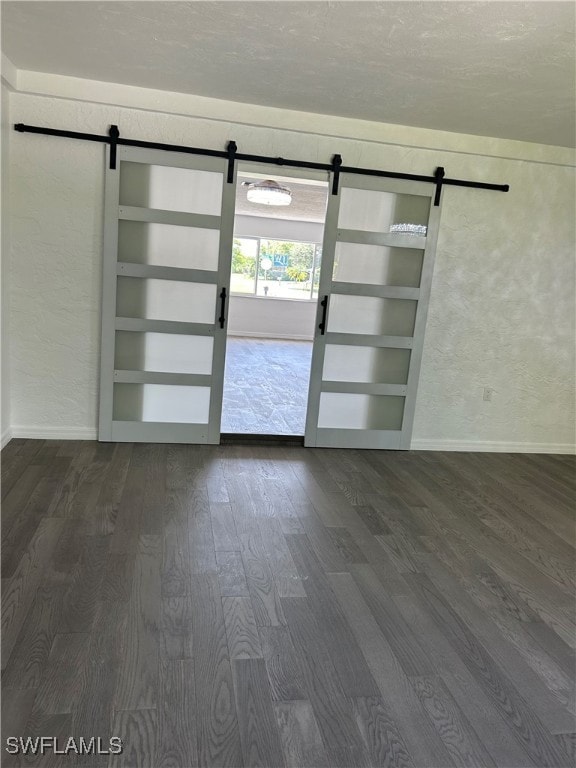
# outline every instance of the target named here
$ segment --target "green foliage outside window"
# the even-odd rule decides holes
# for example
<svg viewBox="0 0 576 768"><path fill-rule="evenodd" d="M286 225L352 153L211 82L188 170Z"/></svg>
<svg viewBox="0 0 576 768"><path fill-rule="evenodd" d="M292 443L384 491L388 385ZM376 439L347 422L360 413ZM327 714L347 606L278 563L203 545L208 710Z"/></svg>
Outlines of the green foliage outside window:
<svg viewBox="0 0 576 768"><path fill-rule="evenodd" d="M260 253L261 258L268 257L274 262L274 256L287 256L287 266L274 268L274 279L288 281L303 282L310 279L314 264L314 257L315 247L313 243L265 240L261 240Z"/></svg>
<svg viewBox="0 0 576 768"><path fill-rule="evenodd" d="M255 257L246 254L242 252L242 245L239 239L234 239L233 245L232 262L232 273L241 274L254 278L256 274L256 261Z"/></svg>
<svg viewBox="0 0 576 768"><path fill-rule="evenodd" d="M231 285L232 293L250 295L304 299L312 299L317 298L321 256L321 247L314 243L248 238L234 238L232 256ZM262 263L270 268L263 269Z"/></svg>

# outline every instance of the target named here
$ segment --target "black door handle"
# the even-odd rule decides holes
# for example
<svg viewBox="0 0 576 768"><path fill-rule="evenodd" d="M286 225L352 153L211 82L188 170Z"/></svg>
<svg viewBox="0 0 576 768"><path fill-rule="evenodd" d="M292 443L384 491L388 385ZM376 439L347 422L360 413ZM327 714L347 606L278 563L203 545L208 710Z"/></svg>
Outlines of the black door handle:
<svg viewBox="0 0 576 768"><path fill-rule="evenodd" d="M318 326L322 336L326 331L327 307L328 309L328 295L326 295L320 303L320 304L323 309L322 318L321 322Z"/></svg>
<svg viewBox="0 0 576 768"><path fill-rule="evenodd" d="M224 329L225 321L225 314L226 296L227 296L225 287L223 287L219 295L221 302L221 307L219 320L220 328Z"/></svg>

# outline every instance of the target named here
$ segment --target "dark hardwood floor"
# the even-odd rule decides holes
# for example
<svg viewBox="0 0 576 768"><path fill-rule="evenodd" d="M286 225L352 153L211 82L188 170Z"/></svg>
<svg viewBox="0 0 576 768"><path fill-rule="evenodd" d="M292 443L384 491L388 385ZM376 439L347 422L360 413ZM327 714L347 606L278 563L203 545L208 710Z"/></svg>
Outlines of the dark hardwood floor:
<svg viewBox="0 0 576 768"><path fill-rule="evenodd" d="M314 450L292 447L143 445L14 440L2 451L2 705L3 737L32 736L76 737L123 738L123 755L80 755L9 756L2 744L3 766L122 766L170 768L241 766L435 768L463 767L568 768L575 760L575 458L564 456Z"/></svg>

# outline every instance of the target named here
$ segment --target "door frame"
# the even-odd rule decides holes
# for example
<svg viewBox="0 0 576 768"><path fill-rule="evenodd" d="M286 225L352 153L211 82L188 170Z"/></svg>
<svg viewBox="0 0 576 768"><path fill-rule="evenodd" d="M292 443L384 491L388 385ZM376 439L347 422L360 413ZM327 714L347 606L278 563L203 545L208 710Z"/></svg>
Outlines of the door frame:
<svg viewBox="0 0 576 768"><path fill-rule="evenodd" d="M327 195L327 201L326 214L330 207L329 202L332 186L332 172L313 169L287 167L280 165L241 160L236 163L236 175L244 175L278 179L284 177L293 179L319 182L326 187ZM321 286L323 270L323 254L319 265ZM323 221L323 238L322 242L323 248L326 229L326 215ZM288 435L284 437L295 437L300 438L305 436L299 435L295 436ZM314 347L314 334L311 342ZM320 300L316 300L317 308ZM245 433L238 433L245 437ZM307 398L307 410L309 401Z"/></svg>

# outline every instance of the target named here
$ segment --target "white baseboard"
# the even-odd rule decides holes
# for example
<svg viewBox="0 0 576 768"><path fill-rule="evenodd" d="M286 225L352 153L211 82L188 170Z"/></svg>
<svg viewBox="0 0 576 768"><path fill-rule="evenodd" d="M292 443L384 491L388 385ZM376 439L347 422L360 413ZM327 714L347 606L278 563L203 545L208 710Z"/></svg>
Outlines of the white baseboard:
<svg viewBox="0 0 576 768"><path fill-rule="evenodd" d="M97 430L84 427L64 427L40 426L16 425L11 428L12 437L34 439L63 440L97 440Z"/></svg>
<svg viewBox="0 0 576 768"><path fill-rule="evenodd" d="M2 433L0 437L0 449L4 448L11 440L13 436L12 430L9 426Z"/></svg>
<svg viewBox="0 0 576 768"><path fill-rule="evenodd" d="M313 337L308 335L281 334L277 333L253 332L232 332L228 331L228 336L239 338L246 337L255 338L287 340L304 341L313 341Z"/></svg>
<svg viewBox="0 0 576 768"><path fill-rule="evenodd" d="M564 454L576 454L576 445L571 444L549 443L515 442L469 441L422 439L414 439L411 443L411 450L470 452L494 452L517 453Z"/></svg>
<svg viewBox="0 0 576 768"><path fill-rule="evenodd" d="M421 439L413 439L409 450L460 452L488 452L558 454L576 455L576 446L571 444L550 443L513 442L471 441ZM97 440L97 430L84 427L62 427L17 425L5 430L2 434L0 440L0 446L3 447L13 438L65 440Z"/></svg>

